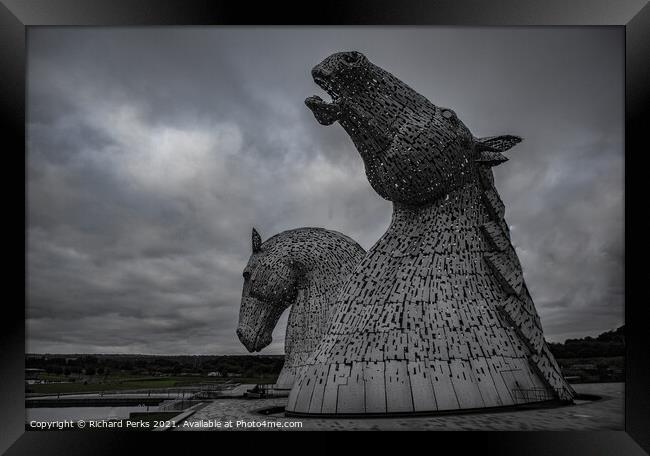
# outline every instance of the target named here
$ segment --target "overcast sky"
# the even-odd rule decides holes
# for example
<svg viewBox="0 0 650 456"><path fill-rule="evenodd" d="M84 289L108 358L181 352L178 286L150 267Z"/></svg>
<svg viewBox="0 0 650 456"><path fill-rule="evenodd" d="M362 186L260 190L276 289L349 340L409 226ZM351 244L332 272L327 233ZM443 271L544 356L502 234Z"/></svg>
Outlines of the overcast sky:
<svg viewBox="0 0 650 456"><path fill-rule="evenodd" d="M550 342L596 334L624 323L623 174L623 31L613 28L287 28L34 28L28 31L28 254L27 351L58 353L247 354L235 335L243 280L241 274L250 254L250 230L255 225L264 239L283 230L316 225L346 233L367 249L387 230L392 206L372 191L351 141L340 126L321 127L303 103L305 97L323 92L311 81L310 68L334 51L358 50L438 105L453 108L476 137L514 133L525 140L507 153L511 160L495 169L495 177L528 285ZM282 354L286 312L274 333L274 342L261 353Z"/></svg>

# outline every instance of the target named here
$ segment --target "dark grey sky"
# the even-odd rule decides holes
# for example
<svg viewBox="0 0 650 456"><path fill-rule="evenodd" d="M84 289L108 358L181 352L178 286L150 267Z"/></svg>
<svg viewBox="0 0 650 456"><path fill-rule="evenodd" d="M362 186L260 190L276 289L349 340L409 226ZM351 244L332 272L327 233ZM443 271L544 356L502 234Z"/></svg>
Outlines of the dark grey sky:
<svg viewBox="0 0 650 456"><path fill-rule="evenodd" d="M310 78L310 68L334 51L358 50L440 106L452 107L475 135L517 134L525 141L507 153L511 160L495 169L496 184L506 205L506 217L548 340L593 335L623 324L624 289L623 284L623 31L613 28L247 28L31 28L28 37L28 262L27 351L58 352L197 354L247 353L235 335L242 281L241 272L250 254L250 228L256 226L264 239L283 230L304 226L320 226L346 233L367 249L381 236L390 222L391 206L370 189L358 154L341 126L321 127L303 103L304 97L321 92ZM284 315L265 354L283 352Z"/></svg>

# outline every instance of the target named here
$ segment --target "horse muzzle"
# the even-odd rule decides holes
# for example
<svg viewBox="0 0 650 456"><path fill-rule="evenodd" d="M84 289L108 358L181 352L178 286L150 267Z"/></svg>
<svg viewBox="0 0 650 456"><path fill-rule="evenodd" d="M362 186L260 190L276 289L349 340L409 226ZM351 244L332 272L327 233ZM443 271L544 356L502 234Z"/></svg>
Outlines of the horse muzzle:
<svg viewBox="0 0 650 456"><path fill-rule="evenodd" d="M239 339L249 352L258 352L267 346L272 342L272 336L270 332L256 330L245 325L240 324L236 332Z"/></svg>

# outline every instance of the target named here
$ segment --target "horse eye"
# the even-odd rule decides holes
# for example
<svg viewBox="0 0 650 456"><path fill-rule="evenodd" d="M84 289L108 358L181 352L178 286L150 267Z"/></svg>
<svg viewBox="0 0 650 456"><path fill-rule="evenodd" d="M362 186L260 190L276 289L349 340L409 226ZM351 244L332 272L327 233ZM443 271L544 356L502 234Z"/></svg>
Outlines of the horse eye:
<svg viewBox="0 0 650 456"><path fill-rule="evenodd" d="M343 57L344 61L347 63L352 63L358 60L358 55L356 54L345 54Z"/></svg>
<svg viewBox="0 0 650 456"><path fill-rule="evenodd" d="M246 271L244 273L243 271L243 276L244 280L249 280L250 278L250 272Z"/></svg>
<svg viewBox="0 0 650 456"><path fill-rule="evenodd" d="M441 115L447 119L450 119L454 117L454 113L452 111L448 110L444 110Z"/></svg>

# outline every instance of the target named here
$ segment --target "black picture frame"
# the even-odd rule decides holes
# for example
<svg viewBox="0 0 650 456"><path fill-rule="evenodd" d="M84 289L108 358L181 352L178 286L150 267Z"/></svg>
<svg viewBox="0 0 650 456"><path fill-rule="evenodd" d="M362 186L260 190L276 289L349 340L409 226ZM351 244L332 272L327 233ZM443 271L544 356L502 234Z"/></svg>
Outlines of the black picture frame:
<svg viewBox="0 0 650 456"><path fill-rule="evenodd" d="M496 26L624 26L626 39L625 48L625 168L626 354L625 431L482 433L457 438L458 434L442 432L425 438L426 448L453 448L454 453L467 451L500 454L603 454L643 454L650 451L650 338L646 329L648 294L644 285L647 279L648 229L643 162L647 147L644 143L650 100L650 7L647 0L544 0L440 0L427 2L414 0L338 1L281 5L271 2L255 5L238 2L194 0L4 0L0 6L0 58L2 73L0 88L0 106L4 144L4 160L10 159L2 180L3 190L11 206L5 217L6 244L23 257L23 270L15 266L20 261L5 261L6 282L18 290L17 296L5 300L4 323L1 338L0 388L1 392L0 450L12 454L130 454L134 446L173 448L169 434L110 432L25 432L24 415L25 311L26 187L6 178L25 178L25 118L26 28L50 25L98 26L203 25L429 25ZM176 433L179 451L195 451L204 443L209 449L216 440L213 433ZM280 433L265 433L265 439L271 447ZM219 433L220 451L235 451L222 442L223 434ZM249 437L234 433L250 451ZM20 234L17 219L25 221L25 231ZM386 437L372 437L372 441L381 443ZM286 441L295 442L295 432Z"/></svg>

